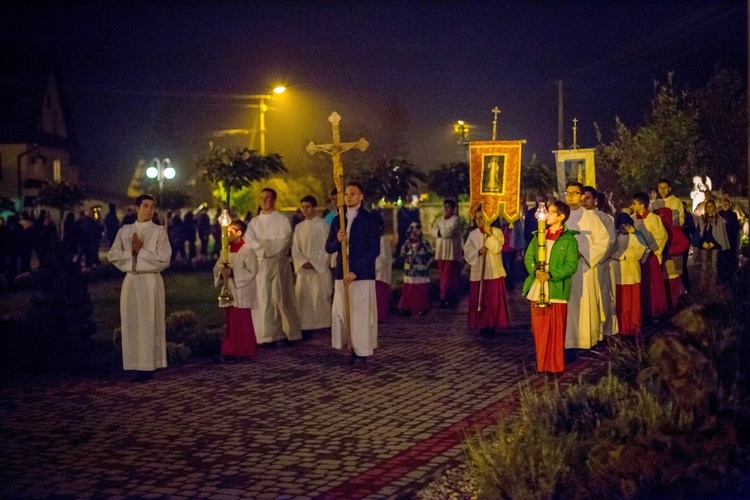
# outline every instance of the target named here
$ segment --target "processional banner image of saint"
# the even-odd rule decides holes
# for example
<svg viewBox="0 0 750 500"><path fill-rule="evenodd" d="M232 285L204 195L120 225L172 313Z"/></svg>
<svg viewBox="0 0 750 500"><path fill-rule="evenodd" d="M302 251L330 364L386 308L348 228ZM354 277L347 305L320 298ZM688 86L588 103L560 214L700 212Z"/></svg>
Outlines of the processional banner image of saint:
<svg viewBox="0 0 750 500"><path fill-rule="evenodd" d="M516 141L477 141L469 143L470 163L470 192L472 212L480 203L486 217L490 220L500 217L505 218L509 222L513 222L519 218L521 153L522 145L526 140Z"/></svg>
<svg viewBox="0 0 750 500"><path fill-rule="evenodd" d="M595 149L591 148L589 149L581 149L559 150L553 151L556 158L556 168L559 193L564 193L568 182L580 182L584 185L596 188Z"/></svg>

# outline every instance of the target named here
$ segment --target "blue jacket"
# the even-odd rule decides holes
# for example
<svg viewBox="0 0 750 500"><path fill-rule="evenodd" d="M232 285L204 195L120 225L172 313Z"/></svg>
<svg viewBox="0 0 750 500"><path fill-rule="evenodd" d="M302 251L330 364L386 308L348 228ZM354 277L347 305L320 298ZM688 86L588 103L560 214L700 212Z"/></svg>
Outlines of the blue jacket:
<svg viewBox="0 0 750 500"><path fill-rule="evenodd" d="M375 261L380 252L380 238L381 234L379 218L361 207L353 221L349 237L349 270L356 275L356 280L375 280ZM341 246L337 236L340 226L338 215L333 219L326 244L326 251L330 254L338 252L334 275L334 279L343 279L343 274Z"/></svg>

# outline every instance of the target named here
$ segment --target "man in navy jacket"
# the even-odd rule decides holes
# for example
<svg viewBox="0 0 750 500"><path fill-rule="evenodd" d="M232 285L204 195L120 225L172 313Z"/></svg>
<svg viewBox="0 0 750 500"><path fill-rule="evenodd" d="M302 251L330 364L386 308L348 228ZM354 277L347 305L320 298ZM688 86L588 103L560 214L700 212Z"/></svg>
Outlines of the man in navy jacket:
<svg viewBox="0 0 750 500"><path fill-rule="evenodd" d="M342 229L338 215L333 219L326 244L326 251L330 254L337 252L337 261L334 273L335 287L332 315L332 342L334 348L340 349L345 345L346 333L344 307L344 287L348 287L349 293L351 331L353 353L349 363L354 366L366 366L367 359L377 346L377 310L375 286L375 261L380 251L380 222L376 216L365 210L362 206L364 195L362 185L356 182L348 182L344 194L346 209L345 224ZM344 277L343 270L341 248L342 244L348 244L349 254L349 273Z"/></svg>

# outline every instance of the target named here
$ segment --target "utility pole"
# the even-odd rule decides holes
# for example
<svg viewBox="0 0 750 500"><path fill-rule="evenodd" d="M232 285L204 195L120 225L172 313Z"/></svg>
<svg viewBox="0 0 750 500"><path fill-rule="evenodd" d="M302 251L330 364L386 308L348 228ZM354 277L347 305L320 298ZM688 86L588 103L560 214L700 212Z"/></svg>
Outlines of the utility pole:
<svg viewBox="0 0 750 500"><path fill-rule="evenodd" d="M559 79L558 84L558 143L557 141L558 150L562 150L564 148L563 131L563 81Z"/></svg>

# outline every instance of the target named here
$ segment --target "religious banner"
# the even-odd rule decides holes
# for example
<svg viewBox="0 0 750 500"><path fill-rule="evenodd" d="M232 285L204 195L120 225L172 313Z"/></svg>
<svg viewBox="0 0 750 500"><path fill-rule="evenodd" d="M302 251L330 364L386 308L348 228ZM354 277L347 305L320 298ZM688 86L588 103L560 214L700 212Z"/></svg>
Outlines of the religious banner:
<svg viewBox="0 0 750 500"><path fill-rule="evenodd" d="M586 186L596 187L595 156L595 149L581 149L559 150L553 151L556 158L556 164L558 187L558 193L565 193L567 182L579 182Z"/></svg>
<svg viewBox="0 0 750 500"><path fill-rule="evenodd" d="M511 223L519 219L520 215L520 196L521 150L525 140L513 141L474 141L469 143L470 161L470 193L472 213L480 203L485 216L491 221L501 216Z"/></svg>

